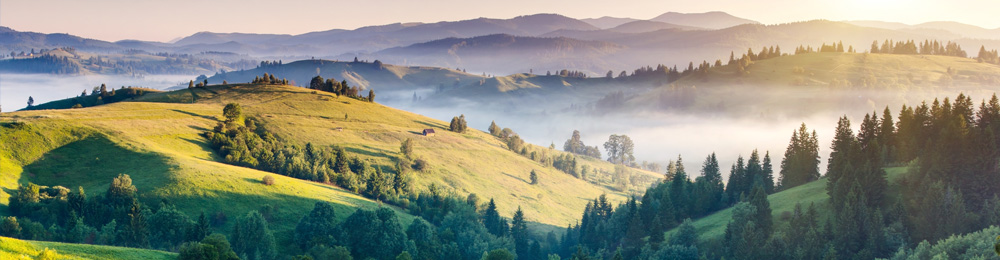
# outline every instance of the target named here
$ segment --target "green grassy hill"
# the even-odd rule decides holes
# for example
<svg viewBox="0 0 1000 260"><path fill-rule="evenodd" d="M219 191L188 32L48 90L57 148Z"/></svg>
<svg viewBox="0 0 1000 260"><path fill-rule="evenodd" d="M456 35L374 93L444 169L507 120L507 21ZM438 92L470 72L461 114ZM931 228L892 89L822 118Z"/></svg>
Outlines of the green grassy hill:
<svg viewBox="0 0 1000 260"><path fill-rule="evenodd" d="M0 258L12 260L23 260L36 259L44 250L50 250L46 254L53 254L54 258L48 259L97 259L110 260L143 259L151 260L162 259L177 259L177 254L154 250L119 247L49 242L21 240L4 237L0 237Z"/></svg>
<svg viewBox="0 0 1000 260"><path fill-rule="evenodd" d="M769 195L768 198L776 226L783 225L788 225L788 221L779 217L785 212L793 212L796 204L801 204L804 210L808 208L810 204L815 204L820 216L828 216L832 214L827 206L829 199L826 188L827 178L822 179ZM704 242L720 239L725 235L726 226L732 219L733 208L731 207L692 221L698 234L698 240ZM906 167L895 167L893 168L886 168L887 178L891 184L889 189L897 189L899 179L908 173ZM676 229L676 228L667 232L668 238ZM893 191L888 194L897 194Z"/></svg>
<svg viewBox="0 0 1000 260"><path fill-rule="evenodd" d="M338 217L345 218L356 208L376 208L380 204L334 186L300 180L223 163L200 134L214 127L220 118L223 106L231 101L241 103L245 114L254 115L290 144L303 146L307 141L319 146L341 145L350 153L388 167L398 154L400 142L409 137L416 141L415 155L430 162L430 170L414 175L415 190L425 190L431 183L464 196L474 192L481 199L495 198L502 215L509 217L521 206L530 222L559 227L576 221L587 201L605 193L615 201L625 200L626 193L606 187L613 165L594 158L580 162L599 172L584 181L506 150L501 141L486 133L474 130L459 134L446 131L447 123L379 105L288 86L226 85L150 94L137 98L136 102L123 102L83 109L23 111L0 114L0 177L3 181L0 203L4 205L19 183L33 182L42 185L83 186L87 192L96 194L106 190L111 179L119 173L130 174L143 200L148 203L170 202L189 215L222 211L231 219L266 205L274 206L272 224L281 245L285 243L298 220L319 200L335 204ZM264 175L274 175L278 182L273 187L259 183ZM527 179L533 169L539 173L540 183L532 186ZM438 135L425 138L419 134L425 128L437 129ZM634 170L647 179L661 178L659 174ZM403 214L403 224L409 223L413 216Z"/></svg>

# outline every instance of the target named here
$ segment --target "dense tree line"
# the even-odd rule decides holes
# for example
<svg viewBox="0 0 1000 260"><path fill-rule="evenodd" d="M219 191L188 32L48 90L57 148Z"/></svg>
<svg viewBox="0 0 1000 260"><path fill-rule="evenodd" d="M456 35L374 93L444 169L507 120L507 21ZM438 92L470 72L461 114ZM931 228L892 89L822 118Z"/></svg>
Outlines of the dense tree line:
<svg viewBox="0 0 1000 260"><path fill-rule="evenodd" d="M311 89L333 93L339 96L344 96L361 100L365 100L371 102L374 100L374 91L370 89L367 97L360 96L361 89L357 86L351 87L345 79L339 82L332 78L325 79L320 76L316 76L311 79L309 87Z"/></svg>
<svg viewBox="0 0 1000 260"><path fill-rule="evenodd" d="M966 51L962 50L961 46L954 42L942 42L926 40L923 42L915 42L914 40L902 41L893 41L888 39L883 41L880 46L877 40L873 42L870 49L869 53L898 54L908 54L913 55L917 54L926 55L937 55L968 58Z"/></svg>
<svg viewBox="0 0 1000 260"><path fill-rule="evenodd" d="M251 84L279 84L286 85L289 83L287 79L278 78L273 74L264 73L263 76L255 76L255 79L251 81Z"/></svg>
<svg viewBox="0 0 1000 260"><path fill-rule="evenodd" d="M219 123L213 130L204 134L227 163L271 172L296 178L324 183L331 183L373 199L399 203L399 199L409 191L408 171L412 166L408 159L400 158L400 163L393 172L387 172L383 167L374 165L370 162L351 155L342 147L318 147L308 142L304 147L289 145L271 133L254 117L242 117L238 104L230 104L223 110L227 121Z"/></svg>
<svg viewBox="0 0 1000 260"><path fill-rule="evenodd" d="M168 204L162 204L155 208L150 208L138 200L138 193L129 175L122 174L113 179L107 191L94 195L89 195L80 187L73 191L61 186L46 187L33 184L20 185L17 191L10 199L10 208L11 216L5 217L0 225L0 235L31 240L56 241L64 242L175 250L185 243L191 241L201 241L212 232L210 222L204 213L194 220Z"/></svg>
<svg viewBox="0 0 1000 260"><path fill-rule="evenodd" d="M997 50L987 51L985 47L986 46L981 46L977 56L977 61L980 62L988 63L993 64L1000 64L1000 54L999 56Z"/></svg>
<svg viewBox="0 0 1000 260"><path fill-rule="evenodd" d="M473 193L464 199L444 192L432 184L428 191L409 196L412 202L407 208L409 213L421 217L405 227L400 223L394 211L385 207L374 210L358 209L339 224L333 207L324 202L318 202L311 212L307 213L297 224L294 241L296 246L307 256L317 259L347 259L351 258L358 259L390 259L407 256L411 259L466 259L473 260L502 253L520 259L548 259L548 255L558 244L555 234L550 232L545 239L529 232L523 212L519 208L509 220L500 216L494 200L482 204Z"/></svg>

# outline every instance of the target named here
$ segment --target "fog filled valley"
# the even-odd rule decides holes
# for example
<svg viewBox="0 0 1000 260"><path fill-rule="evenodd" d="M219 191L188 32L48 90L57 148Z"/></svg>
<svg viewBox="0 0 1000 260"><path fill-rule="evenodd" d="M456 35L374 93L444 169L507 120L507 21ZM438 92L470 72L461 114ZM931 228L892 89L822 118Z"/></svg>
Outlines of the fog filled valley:
<svg viewBox="0 0 1000 260"><path fill-rule="evenodd" d="M325 25L334 18L317 18L317 26L292 30L294 17L275 22L280 33L203 31L165 41L92 39L74 34L0 26L0 259L224 259L228 260L411 259L524 260L721 259L1000 259L1000 83L1000 30L956 22L799 19L764 23L725 12L664 13L649 19L607 16L581 19L555 13L523 13L515 17L433 21L402 15L395 24L373 19L354 29ZM202 25L258 22L227 13Z"/></svg>

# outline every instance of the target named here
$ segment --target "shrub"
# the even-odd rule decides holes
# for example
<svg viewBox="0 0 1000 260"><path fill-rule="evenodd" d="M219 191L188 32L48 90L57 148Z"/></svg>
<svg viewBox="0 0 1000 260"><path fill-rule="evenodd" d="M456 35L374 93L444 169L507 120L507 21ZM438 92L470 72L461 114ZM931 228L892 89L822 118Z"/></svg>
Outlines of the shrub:
<svg viewBox="0 0 1000 260"><path fill-rule="evenodd" d="M39 253L36 257L35 259L42 260L53 260L58 258L58 255L55 250L47 248L46 248L40 252Z"/></svg>
<svg viewBox="0 0 1000 260"><path fill-rule="evenodd" d="M275 181L274 177L269 175L267 175L262 178L262 183L269 186L274 185Z"/></svg>
<svg viewBox="0 0 1000 260"><path fill-rule="evenodd" d="M421 158L416 160L415 161L412 168L415 170L419 171L423 171L430 167L427 161Z"/></svg>

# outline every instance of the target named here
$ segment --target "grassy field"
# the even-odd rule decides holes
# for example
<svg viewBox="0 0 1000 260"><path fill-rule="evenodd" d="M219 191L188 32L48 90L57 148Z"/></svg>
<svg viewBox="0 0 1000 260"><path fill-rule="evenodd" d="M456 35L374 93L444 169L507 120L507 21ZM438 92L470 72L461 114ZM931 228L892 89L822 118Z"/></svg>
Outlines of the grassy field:
<svg viewBox="0 0 1000 260"><path fill-rule="evenodd" d="M779 216L784 212L793 212L794 208L796 204L801 204L804 210L808 208L810 204L815 204L818 212L820 216L829 216L830 214L827 205L829 198L826 190L827 182L826 178L815 181L786 190L769 195L768 198L775 221L775 226L788 225L787 221L780 220ZM694 220L693 223L697 231L699 241L708 241L724 237L726 227L732 218L732 207L707 216ZM907 167L895 167L891 168L886 168L887 176L893 187L907 172ZM669 238L675 230L671 230L666 233Z"/></svg>
<svg viewBox="0 0 1000 260"><path fill-rule="evenodd" d="M0 259L18 260L23 259L27 260L34 259L45 250L50 250L45 254L53 254L54 259L98 259L107 260L144 259L148 260L165 259L177 259L177 254L154 250L80 244L20 240L6 237L0 237Z"/></svg>
<svg viewBox="0 0 1000 260"><path fill-rule="evenodd" d="M295 224L318 200L333 203L339 218L344 219L357 208L376 208L382 205L334 186L300 180L222 163L199 134L216 126L225 103L236 102L243 104L245 114L257 116L271 129L291 144L302 145L308 142L325 147L341 145L350 152L388 167L398 154L400 142L408 137L416 141L416 156L430 162L430 170L414 175L414 186L420 191L433 184L461 195L475 193L483 200L495 198L502 215L510 217L518 207L523 207L528 220L551 229L575 222L588 200L604 194L617 201L625 200L626 193L614 191L604 185L581 180L506 150L500 141L486 133L474 130L461 134L448 132L444 122L371 103L336 97L296 87L231 85L151 94L138 99L146 102L124 102L83 109L26 111L0 114L0 177L3 181L0 204L4 205L19 183L33 182L42 185L82 186L89 194L104 193L113 177L120 173L130 174L143 200L152 207L164 201L191 215L222 212L232 219L267 205L273 206L271 225L281 245L287 243ZM613 172L613 165L597 160L582 160L581 163L604 172ZM273 186L262 185L259 180L266 175L274 175L278 183ZM528 176L535 169L541 177L538 185L529 185ZM418 134L425 128L437 129L438 136L424 137ZM413 220L412 216L401 214L404 225ZM228 233L232 221L217 229ZM635 171L652 178L659 174Z"/></svg>

